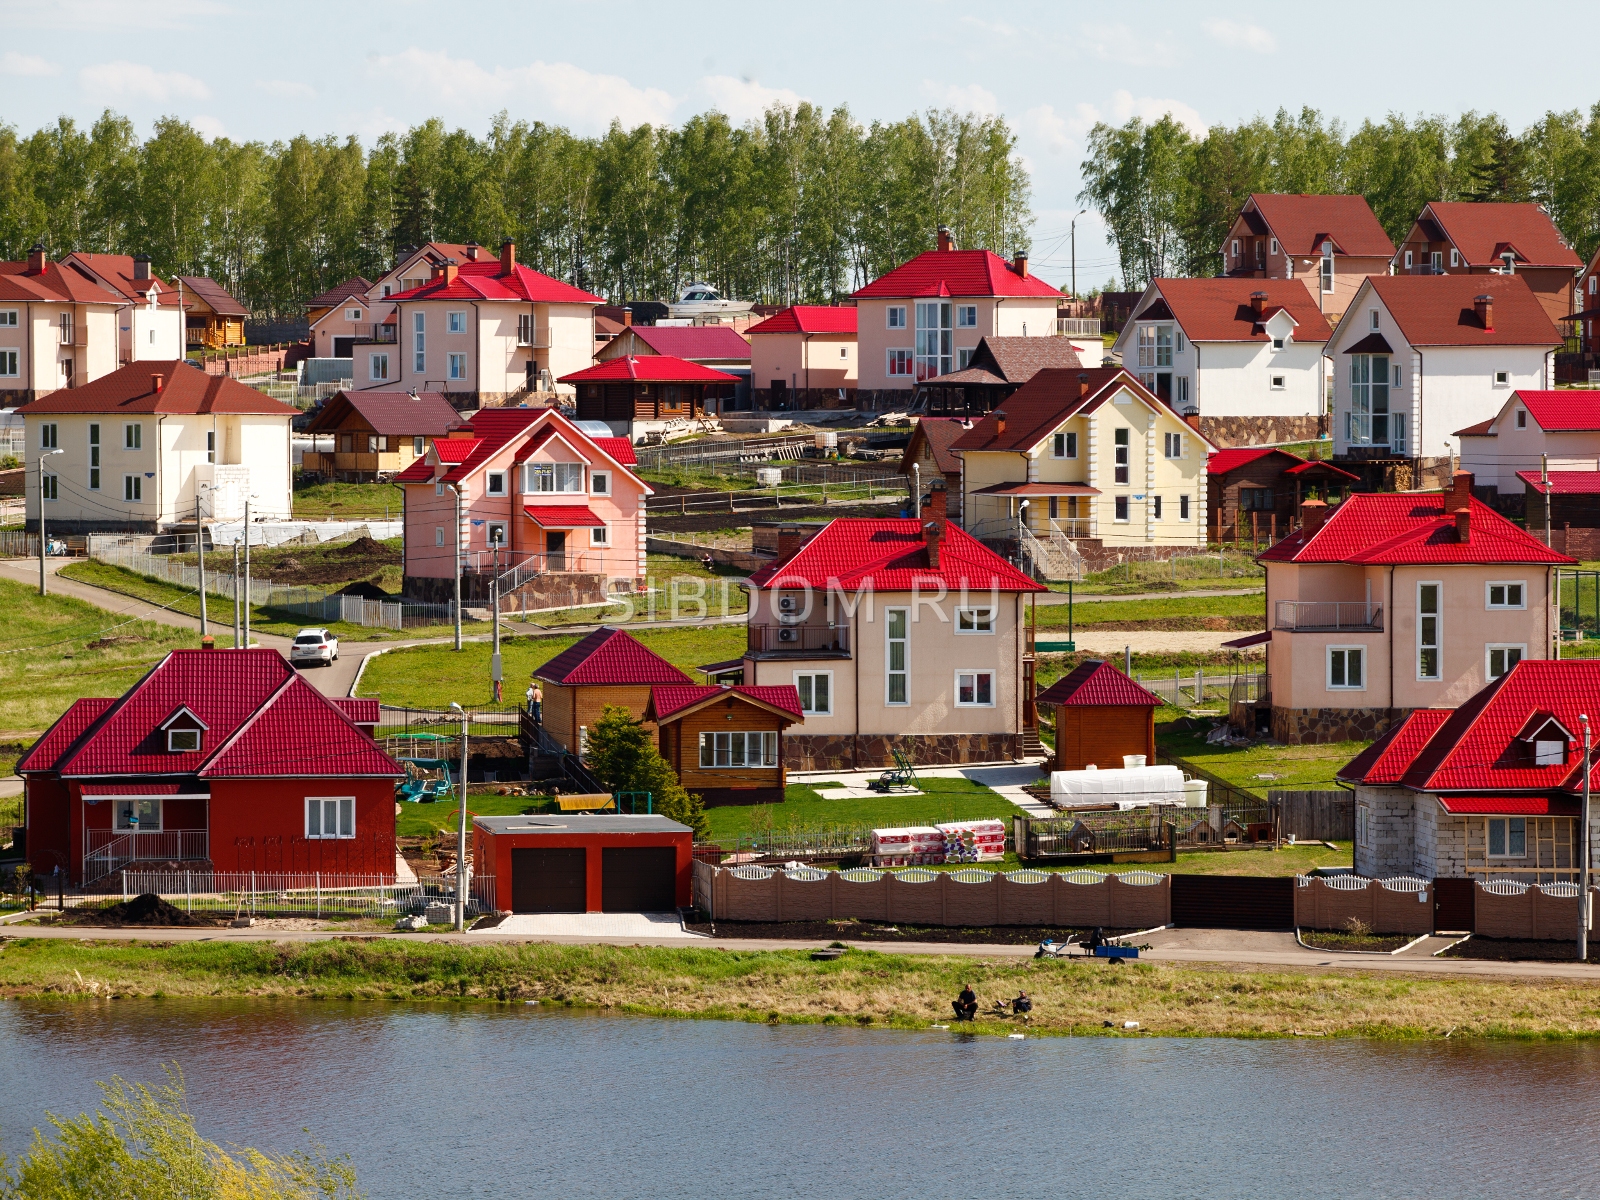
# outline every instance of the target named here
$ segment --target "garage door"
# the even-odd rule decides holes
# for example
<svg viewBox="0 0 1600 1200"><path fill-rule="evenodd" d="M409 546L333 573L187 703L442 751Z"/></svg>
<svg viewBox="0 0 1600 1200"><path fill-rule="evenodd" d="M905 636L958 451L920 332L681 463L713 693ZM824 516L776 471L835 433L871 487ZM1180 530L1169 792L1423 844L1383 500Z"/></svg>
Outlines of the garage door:
<svg viewBox="0 0 1600 1200"><path fill-rule="evenodd" d="M512 849L512 909L518 913L573 913L586 911L586 851L582 849L533 849Z"/></svg>
<svg viewBox="0 0 1600 1200"><path fill-rule="evenodd" d="M1278 930L1294 928L1294 889L1296 885L1293 877L1243 877L1173 874L1171 886L1171 915L1174 926L1187 927Z"/></svg>
<svg viewBox="0 0 1600 1200"><path fill-rule="evenodd" d="M645 847L641 848L602 848L602 910L608 912L668 912L676 910L676 850L672 847Z"/></svg>

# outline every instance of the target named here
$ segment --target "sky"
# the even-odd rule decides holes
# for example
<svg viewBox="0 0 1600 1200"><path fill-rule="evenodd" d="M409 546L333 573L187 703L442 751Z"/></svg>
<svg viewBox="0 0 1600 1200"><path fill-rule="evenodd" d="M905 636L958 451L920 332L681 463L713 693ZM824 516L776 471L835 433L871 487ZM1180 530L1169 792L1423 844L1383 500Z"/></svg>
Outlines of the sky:
<svg viewBox="0 0 1600 1200"><path fill-rule="evenodd" d="M24 134L65 114L89 123L107 106L133 118L142 137L161 115L182 116L207 135L268 142L297 135L358 134L365 141L435 116L481 135L497 111L597 135L613 121L672 123L714 107L743 122L775 102L846 106L864 124L936 106L1003 114L1014 129L1033 183L1032 271L1067 286L1085 135L1095 122L1171 114L1197 130L1309 105L1352 126L1396 111L1407 115L1495 110L1518 130L1551 109L1588 109L1600 96L1585 71L1493 66L1508 10L1473 0L1406 7L1410 20L1397 24L1393 4L1281 5L1242 9L1151 0L1136 7L1064 2L981 5L933 0L814 0L804 5L568 0L557 4L416 0L238 3L227 0L0 0L9 49L0 53L0 118ZM1517 44L1557 45L1573 34L1581 8L1524 2L1516 7ZM1102 284L1117 268L1095 213L1076 218L1076 267L1080 288Z"/></svg>

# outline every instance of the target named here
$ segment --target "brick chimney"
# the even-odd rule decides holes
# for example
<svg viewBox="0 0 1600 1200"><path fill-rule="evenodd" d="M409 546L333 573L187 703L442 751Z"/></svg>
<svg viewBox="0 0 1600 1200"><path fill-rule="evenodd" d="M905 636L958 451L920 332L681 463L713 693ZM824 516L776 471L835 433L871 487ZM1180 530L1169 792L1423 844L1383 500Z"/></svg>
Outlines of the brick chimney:
<svg viewBox="0 0 1600 1200"><path fill-rule="evenodd" d="M150 279L150 266L151 260L149 256L141 254L133 257L134 281L143 281Z"/></svg>
<svg viewBox="0 0 1600 1200"><path fill-rule="evenodd" d="M1493 310L1493 299L1491 295L1484 294L1474 297L1474 306L1477 317L1483 329L1490 332L1494 331Z"/></svg>
<svg viewBox="0 0 1600 1200"><path fill-rule="evenodd" d="M32 274L41 274L45 272L47 261L45 248L42 242L37 242L29 249L27 273Z"/></svg>
<svg viewBox="0 0 1600 1200"><path fill-rule="evenodd" d="M778 531L776 564L783 563L794 557L802 547L803 541L802 531L797 526L780 526Z"/></svg>
<svg viewBox="0 0 1600 1200"><path fill-rule="evenodd" d="M996 419L996 436L1004 436L1006 427L1006 413L1002 410L996 409L993 414Z"/></svg>
<svg viewBox="0 0 1600 1200"><path fill-rule="evenodd" d="M211 635L207 634L201 638L201 649L208 651L215 649L215 638Z"/></svg>
<svg viewBox="0 0 1600 1200"><path fill-rule="evenodd" d="M921 510L920 517L925 521L936 521L942 526L947 522L947 483L942 479L935 478L930 484L928 497Z"/></svg>
<svg viewBox="0 0 1600 1200"><path fill-rule="evenodd" d="M466 255L468 260L472 262L478 261L480 246L474 241L469 241L465 246Z"/></svg>
<svg viewBox="0 0 1600 1200"><path fill-rule="evenodd" d="M1256 291L1251 294L1250 301L1255 320L1259 323L1263 318L1264 309L1269 295L1264 291Z"/></svg>
<svg viewBox="0 0 1600 1200"><path fill-rule="evenodd" d="M936 235L938 252L948 252L954 250L955 246L948 227L941 225L937 229Z"/></svg>
<svg viewBox="0 0 1600 1200"><path fill-rule="evenodd" d="M1445 511L1448 515L1467 511L1470 507L1474 482L1474 473L1459 469L1452 475L1451 486L1444 494Z"/></svg>
<svg viewBox="0 0 1600 1200"><path fill-rule="evenodd" d="M1300 512L1302 534L1308 538L1320 530L1326 518L1329 509L1325 502L1317 499L1309 499L1302 502Z"/></svg>
<svg viewBox="0 0 1600 1200"><path fill-rule="evenodd" d="M1026 252L1020 251L1015 253L1013 261L1013 269L1016 274L1023 278L1028 278L1028 256Z"/></svg>
<svg viewBox="0 0 1600 1200"><path fill-rule="evenodd" d="M1089 375L1086 373L1080 373L1077 378L1078 386L1077 396L1080 400L1084 399L1088 394L1089 390Z"/></svg>
<svg viewBox="0 0 1600 1200"><path fill-rule="evenodd" d="M623 307L623 323L625 327L631 327L633 319L633 314L630 306Z"/></svg>
<svg viewBox="0 0 1600 1200"><path fill-rule="evenodd" d="M151 391L152 394L159 395L162 389L164 380L164 376L159 373L151 373L150 377Z"/></svg>
<svg viewBox="0 0 1600 1200"><path fill-rule="evenodd" d="M500 276L509 276L514 272L516 264L515 242L507 237L500 245Z"/></svg>
<svg viewBox="0 0 1600 1200"><path fill-rule="evenodd" d="M1184 410L1182 418L1186 424L1196 432L1199 433L1201 429L1200 416L1198 409L1193 408Z"/></svg>
<svg viewBox="0 0 1600 1200"><path fill-rule="evenodd" d="M923 523L922 531L928 556L929 568L933 570L938 570L940 565L939 561L941 544L946 530L942 522L930 520Z"/></svg>

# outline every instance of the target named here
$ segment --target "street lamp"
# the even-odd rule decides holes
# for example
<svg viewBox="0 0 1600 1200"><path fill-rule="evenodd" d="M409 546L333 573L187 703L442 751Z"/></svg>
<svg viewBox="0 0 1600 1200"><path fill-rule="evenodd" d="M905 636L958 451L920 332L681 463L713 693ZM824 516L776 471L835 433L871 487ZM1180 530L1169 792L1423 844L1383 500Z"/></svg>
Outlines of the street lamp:
<svg viewBox="0 0 1600 1200"><path fill-rule="evenodd" d="M460 785L458 798L460 807L458 842L455 927L457 932L464 932L464 919L466 899L467 875L466 862L467 824L466 792L468 760L468 737L469 715L458 703L451 701L449 708L461 714Z"/></svg>
<svg viewBox="0 0 1600 1200"><path fill-rule="evenodd" d="M39 457L39 544L40 564L39 592L42 597L47 594L46 568L45 487L44 458L65 452L60 448L41 450Z"/></svg>
<svg viewBox="0 0 1600 1200"><path fill-rule="evenodd" d="M1579 893L1578 897L1579 923L1577 945L1577 959L1581 962L1587 961L1588 945L1588 930L1591 918L1590 867L1590 844L1592 745L1590 722L1587 714L1579 714L1583 733L1583 781L1578 862Z"/></svg>
<svg viewBox="0 0 1600 1200"><path fill-rule="evenodd" d="M461 541L462 511L462 495L458 486L448 482L444 485L451 491L455 499L455 520L452 550L455 559L453 572L454 588L454 649L459 652L462 647L461 598L461 579L463 564Z"/></svg>

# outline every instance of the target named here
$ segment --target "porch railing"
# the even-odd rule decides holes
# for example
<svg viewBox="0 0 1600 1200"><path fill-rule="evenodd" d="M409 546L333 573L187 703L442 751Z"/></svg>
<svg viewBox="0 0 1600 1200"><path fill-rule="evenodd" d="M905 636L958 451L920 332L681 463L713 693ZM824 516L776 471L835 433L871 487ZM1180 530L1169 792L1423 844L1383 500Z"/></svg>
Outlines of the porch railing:
<svg viewBox="0 0 1600 1200"><path fill-rule="evenodd" d="M209 859L209 830L142 830L86 829L84 833L84 879L87 884L123 869L135 862L205 861Z"/></svg>
<svg viewBox="0 0 1600 1200"><path fill-rule="evenodd" d="M1056 322L1056 331L1058 335L1067 336L1081 336L1088 337L1101 335L1101 322L1099 318L1067 318L1057 317Z"/></svg>
<svg viewBox="0 0 1600 1200"><path fill-rule="evenodd" d="M1381 603L1359 602L1277 601L1274 628L1295 631L1334 631L1353 630L1378 631L1383 629L1383 607Z"/></svg>
<svg viewBox="0 0 1600 1200"><path fill-rule="evenodd" d="M836 652L849 655L849 626L786 624L749 624L747 646L753 652Z"/></svg>

